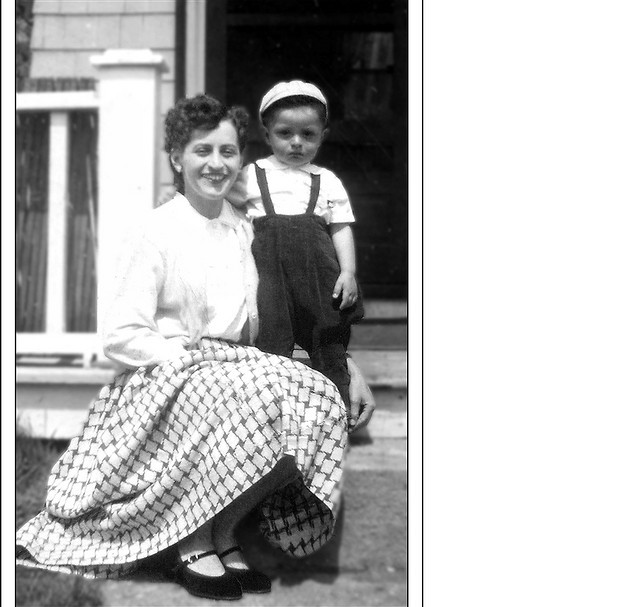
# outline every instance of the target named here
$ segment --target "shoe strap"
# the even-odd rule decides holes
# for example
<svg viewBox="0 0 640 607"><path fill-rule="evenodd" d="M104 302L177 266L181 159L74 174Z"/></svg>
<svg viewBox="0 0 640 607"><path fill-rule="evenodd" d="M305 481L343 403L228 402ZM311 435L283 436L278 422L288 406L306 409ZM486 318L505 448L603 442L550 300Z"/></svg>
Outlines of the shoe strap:
<svg viewBox="0 0 640 607"><path fill-rule="evenodd" d="M241 550L240 546L234 546L222 552L217 553L219 558L221 559L230 554L234 552L241 552Z"/></svg>
<svg viewBox="0 0 640 607"><path fill-rule="evenodd" d="M208 556L217 554L216 550L211 550L205 552L194 555L181 562L181 565L184 566L192 564L197 561L203 558Z"/></svg>

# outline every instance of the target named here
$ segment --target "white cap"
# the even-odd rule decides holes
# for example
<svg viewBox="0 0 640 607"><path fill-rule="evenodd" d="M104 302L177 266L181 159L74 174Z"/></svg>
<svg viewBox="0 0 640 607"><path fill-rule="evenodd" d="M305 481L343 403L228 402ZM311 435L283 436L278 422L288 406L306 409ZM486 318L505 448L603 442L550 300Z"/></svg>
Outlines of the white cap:
<svg viewBox="0 0 640 607"><path fill-rule="evenodd" d="M260 104L259 112L260 116L275 102L288 97L297 96L303 96L310 97L319 101L328 109L327 101L321 90L312 83L296 80L287 82L281 82L272 87L264 96Z"/></svg>

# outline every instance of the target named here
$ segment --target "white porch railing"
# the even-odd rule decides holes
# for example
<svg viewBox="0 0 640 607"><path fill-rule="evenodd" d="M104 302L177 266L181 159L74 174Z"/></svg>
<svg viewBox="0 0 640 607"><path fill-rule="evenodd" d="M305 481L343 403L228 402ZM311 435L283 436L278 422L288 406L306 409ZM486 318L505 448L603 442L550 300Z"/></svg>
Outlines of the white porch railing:
<svg viewBox="0 0 640 607"><path fill-rule="evenodd" d="M97 91L84 91L20 93L16 95L16 112L50 112L49 151L46 298L44 333L16 333L16 356L35 355L80 355L85 366L102 353L99 341L100 321L114 271L113 258L127 218L135 219L143 211L153 208L157 190L158 127L160 114L159 99L159 78L166 65L162 57L147 50L128 50L118 49L90 58L97 71ZM75 110L97 110L99 123L98 147L97 254L97 297L98 329L96 333L66 332L66 292L68 265L67 252L69 149L69 115ZM134 148L135 162L128 159L126 154Z"/></svg>
<svg viewBox="0 0 640 607"><path fill-rule="evenodd" d="M95 91L66 91L62 92L22 93L16 94L16 111L20 113L37 111L50 113L49 132L48 201L47 224L47 268L46 277L44 333L17 333L17 355L34 354L80 354L86 366L97 351L97 337L95 333L67 333L65 325L67 296L66 291L68 266L67 251L67 239L69 196L69 166L70 112L80 110L99 110L99 100Z"/></svg>

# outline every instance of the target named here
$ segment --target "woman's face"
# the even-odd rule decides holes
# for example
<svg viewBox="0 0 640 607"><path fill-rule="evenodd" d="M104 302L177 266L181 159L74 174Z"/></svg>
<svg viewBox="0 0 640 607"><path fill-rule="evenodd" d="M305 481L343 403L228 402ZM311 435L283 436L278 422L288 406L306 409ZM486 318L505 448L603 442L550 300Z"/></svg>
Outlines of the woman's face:
<svg viewBox="0 0 640 607"><path fill-rule="evenodd" d="M171 152L171 160L174 168L183 174L186 198L200 210L211 206L211 202L221 202L233 185L242 166L242 158L239 146L237 130L230 120L222 120L216 129L195 129L191 138L183 150Z"/></svg>

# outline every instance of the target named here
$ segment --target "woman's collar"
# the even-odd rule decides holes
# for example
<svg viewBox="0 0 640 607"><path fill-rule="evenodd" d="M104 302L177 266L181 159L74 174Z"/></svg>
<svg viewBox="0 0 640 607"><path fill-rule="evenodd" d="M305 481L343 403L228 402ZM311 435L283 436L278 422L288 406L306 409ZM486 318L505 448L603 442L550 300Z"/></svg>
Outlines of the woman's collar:
<svg viewBox="0 0 640 607"><path fill-rule="evenodd" d="M186 215L192 219L190 220L203 224L207 224L216 221L220 223L228 225L235 228L238 224L240 219L234 211L233 207L228 201L224 200L222 202L220 214L215 218L210 219L202 215L193 207L185 196L180 193L176 193L176 200L180 206L184 208Z"/></svg>

